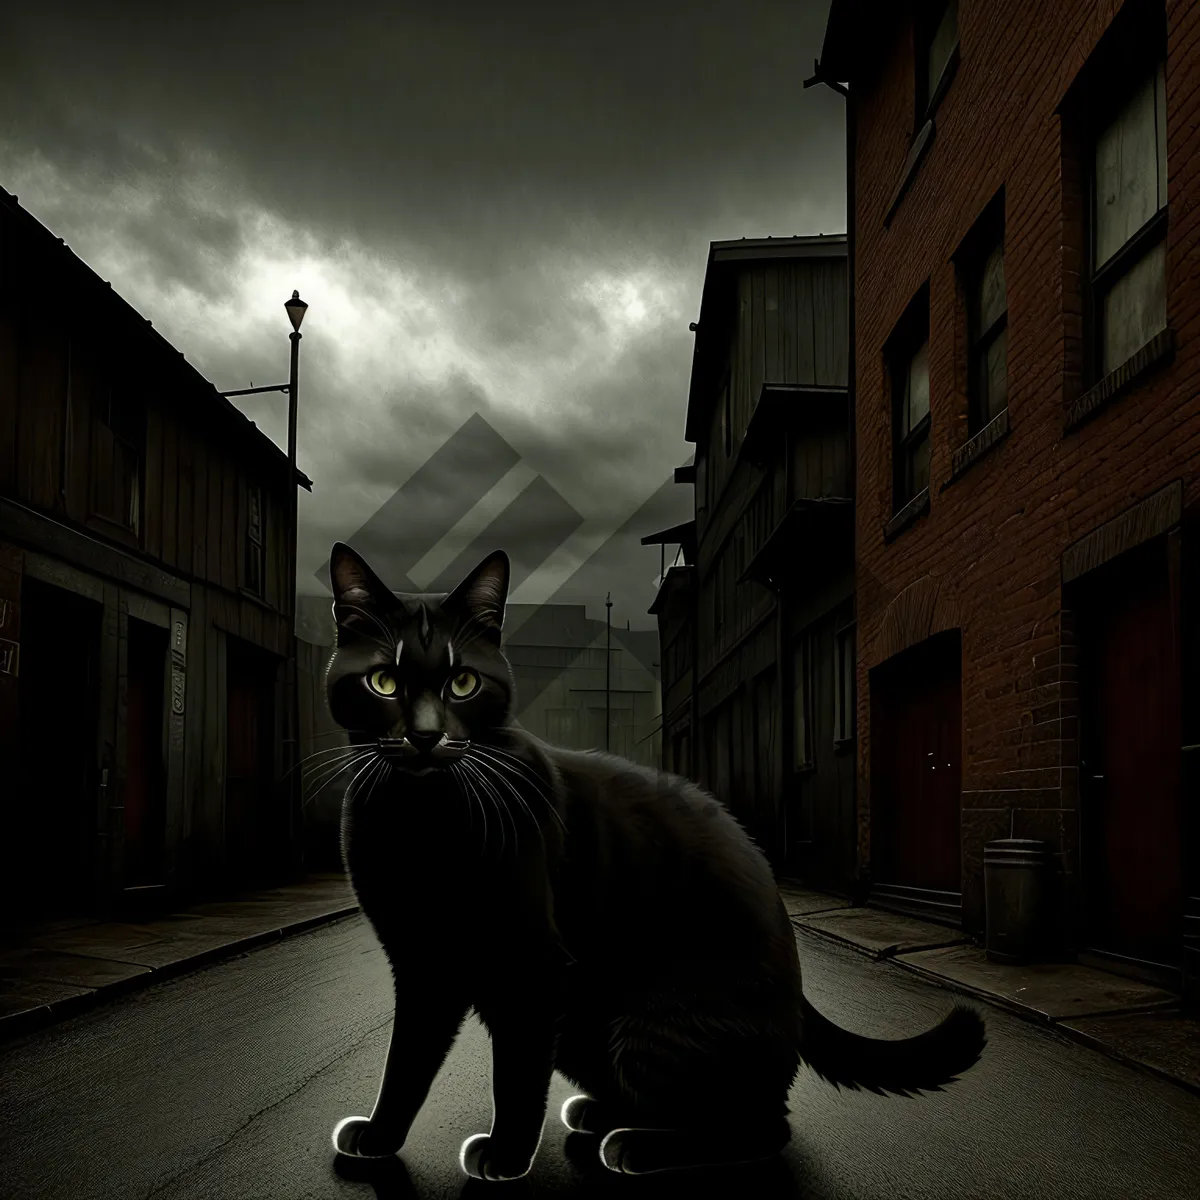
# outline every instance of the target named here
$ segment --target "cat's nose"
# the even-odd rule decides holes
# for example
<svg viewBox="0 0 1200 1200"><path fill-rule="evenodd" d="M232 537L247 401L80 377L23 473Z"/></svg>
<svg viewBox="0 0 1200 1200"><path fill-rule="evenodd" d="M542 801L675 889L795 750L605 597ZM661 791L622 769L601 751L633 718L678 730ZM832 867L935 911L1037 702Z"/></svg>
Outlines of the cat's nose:
<svg viewBox="0 0 1200 1200"><path fill-rule="evenodd" d="M441 732L432 732L409 730L406 734L406 738L415 749L426 754L430 753L443 736Z"/></svg>

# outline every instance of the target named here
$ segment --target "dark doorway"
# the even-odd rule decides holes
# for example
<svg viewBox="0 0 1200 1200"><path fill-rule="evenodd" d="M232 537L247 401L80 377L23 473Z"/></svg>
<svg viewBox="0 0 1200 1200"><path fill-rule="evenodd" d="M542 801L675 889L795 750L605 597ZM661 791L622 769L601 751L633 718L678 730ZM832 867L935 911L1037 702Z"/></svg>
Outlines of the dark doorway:
<svg viewBox="0 0 1200 1200"><path fill-rule="evenodd" d="M126 743L126 769L124 807L124 887L158 886L164 882L166 771L165 749L166 739L164 698L167 685L168 630L131 618L128 623Z"/></svg>
<svg viewBox="0 0 1200 1200"><path fill-rule="evenodd" d="M227 868L235 881L247 884L269 882L277 877L285 860L289 834L286 809L281 790L276 788L274 778L275 748L275 685L278 661L258 648L227 635L227 694L225 840Z"/></svg>
<svg viewBox="0 0 1200 1200"><path fill-rule="evenodd" d="M1094 949L1149 963L1178 966L1181 960L1184 899L1183 816L1181 798L1180 630L1168 569L1165 539L1159 538L1086 575L1072 590L1080 649L1081 705L1081 871L1086 901L1088 942Z"/></svg>
<svg viewBox="0 0 1200 1200"><path fill-rule="evenodd" d="M101 605L69 591L26 577L21 588L21 653L19 669L20 786L6 815L12 837L6 839L8 875L14 901L9 909L17 920L73 914L90 908L96 885L97 744Z"/></svg>
<svg viewBox="0 0 1200 1200"><path fill-rule="evenodd" d="M961 642L958 630L941 633L887 661L871 673L870 786L871 808L871 864L875 896L948 918L961 917Z"/></svg>

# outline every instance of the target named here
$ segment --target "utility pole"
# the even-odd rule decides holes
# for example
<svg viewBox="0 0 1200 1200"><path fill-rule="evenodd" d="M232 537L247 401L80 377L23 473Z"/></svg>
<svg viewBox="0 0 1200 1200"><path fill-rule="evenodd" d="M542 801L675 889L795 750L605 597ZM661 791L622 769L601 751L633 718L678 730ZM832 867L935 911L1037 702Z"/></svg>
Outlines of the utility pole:
<svg viewBox="0 0 1200 1200"><path fill-rule="evenodd" d="M610 738L611 728L610 705L611 655L611 591L606 596L606 661L605 712L606 716L605 747L607 752L610 748Z"/></svg>

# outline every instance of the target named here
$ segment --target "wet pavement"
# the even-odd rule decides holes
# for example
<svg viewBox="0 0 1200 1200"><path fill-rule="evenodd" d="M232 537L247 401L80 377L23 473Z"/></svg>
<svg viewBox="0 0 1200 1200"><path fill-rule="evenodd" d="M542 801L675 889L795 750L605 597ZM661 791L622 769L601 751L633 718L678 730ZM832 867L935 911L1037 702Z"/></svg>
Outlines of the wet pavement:
<svg viewBox="0 0 1200 1200"><path fill-rule="evenodd" d="M354 915L173 980L160 982L0 1045L0 1191L7 1200L41 1197L149 1197L278 1200L306 1197L467 1197L499 1188L508 1196L636 1195L867 1198L1200 1198L1194 1148L1200 1139L1200 1097L1071 1042L1061 1033L983 1004L990 1040L980 1064L944 1092L906 1099L837 1091L802 1068L792 1091L792 1141L778 1161L764 1167L629 1179L608 1174L586 1153L580 1166L566 1157L557 1111L572 1089L555 1075L542 1144L531 1176L511 1184L468 1182L456 1163L460 1143L490 1125L490 1066L486 1032L470 1017L435 1084L401 1157L369 1175L337 1166L328 1137L338 1118L370 1111L388 1039L391 1003L388 965L364 918ZM809 997L831 1017L858 1032L902 1037L929 1027L957 997L910 972L802 930L798 934Z"/></svg>

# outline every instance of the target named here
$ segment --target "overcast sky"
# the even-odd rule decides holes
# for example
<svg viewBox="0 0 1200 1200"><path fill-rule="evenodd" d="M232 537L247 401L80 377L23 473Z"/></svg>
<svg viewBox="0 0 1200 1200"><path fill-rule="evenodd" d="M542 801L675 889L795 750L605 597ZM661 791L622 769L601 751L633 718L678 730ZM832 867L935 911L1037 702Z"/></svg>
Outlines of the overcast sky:
<svg viewBox="0 0 1200 1200"><path fill-rule="evenodd" d="M510 599L582 601L602 619L605 588L613 593L613 622L648 628L660 553L637 539L692 515L692 488L662 485L693 450L682 438L693 337L709 241L746 236L810 234L845 230L843 100L824 87L801 88L819 52L829 0L707 0L703 3L236 4L38 3L10 8L0 44L0 181L223 390L286 380L289 326L282 305L295 287L311 305L302 331L299 460L315 487L300 499L300 591L322 593L317 574L334 539L351 540L471 417L482 418L517 460L498 485L446 482L480 504L408 577L427 588L512 498L534 486L517 510L538 556ZM286 399L274 396L237 401L245 413L286 448ZM548 509L581 516L567 540L537 522Z"/></svg>

